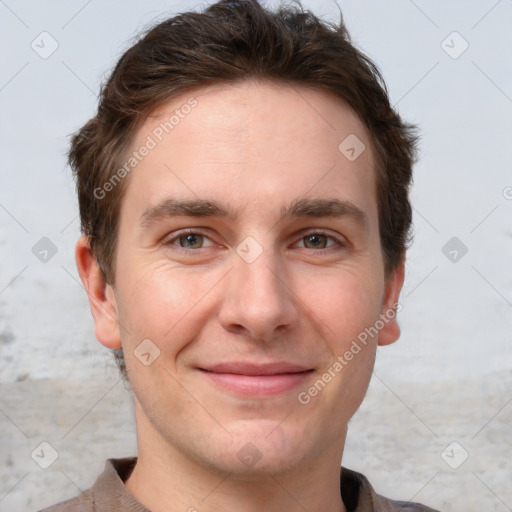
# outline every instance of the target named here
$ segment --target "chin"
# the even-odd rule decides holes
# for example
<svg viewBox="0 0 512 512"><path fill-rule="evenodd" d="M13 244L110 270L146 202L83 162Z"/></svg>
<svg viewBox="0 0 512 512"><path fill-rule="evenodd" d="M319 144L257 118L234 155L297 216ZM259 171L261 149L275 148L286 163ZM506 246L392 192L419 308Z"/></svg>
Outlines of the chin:
<svg viewBox="0 0 512 512"><path fill-rule="evenodd" d="M262 419L240 420L226 426L226 430L232 435L228 446L218 446L219 457L216 462L222 461L225 470L232 472L232 476L237 479L252 480L259 478L265 473L277 475L292 470L304 461L308 444L304 436L304 430L299 428L289 432L283 419L287 416L285 414L282 419L276 420Z"/></svg>

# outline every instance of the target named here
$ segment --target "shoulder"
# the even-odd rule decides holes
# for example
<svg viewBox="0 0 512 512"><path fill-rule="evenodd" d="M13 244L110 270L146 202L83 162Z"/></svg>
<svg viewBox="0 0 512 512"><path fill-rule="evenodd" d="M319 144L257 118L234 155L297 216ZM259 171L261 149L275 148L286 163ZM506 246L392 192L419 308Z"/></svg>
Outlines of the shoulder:
<svg viewBox="0 0 512 512"><path fill-rule="evenodd" d="M92 494L90 488L80 494L80 496L73 498L67 500L54 505L48 508L46 508L38 512L95 512L98 510L95 506L92 498Z"/></svg>
<svg viewBox="0 0 512 512"><path fill-rule="evenodd" d="M98 477L92 487L81 492L79 496L63 501L52 506L39 511L40 512L105 512L108 510L137 510L146 511L143 507L135 501L133 497L128 493L123 483L132 470L136 462L136 457L128 457L121 459L107 459L105 463L105 467L102 473Z"/></svg>
<svg viewBox="0 0 512 512"><path fill-rule="evenodd" d="M363 474L342 467L341 472L341 489L343 498L347 506L348 510L355 512L439 512L439 511L418 503L407 501L399 501L387 498L381 495L376 493L369 481Z"/></svg>

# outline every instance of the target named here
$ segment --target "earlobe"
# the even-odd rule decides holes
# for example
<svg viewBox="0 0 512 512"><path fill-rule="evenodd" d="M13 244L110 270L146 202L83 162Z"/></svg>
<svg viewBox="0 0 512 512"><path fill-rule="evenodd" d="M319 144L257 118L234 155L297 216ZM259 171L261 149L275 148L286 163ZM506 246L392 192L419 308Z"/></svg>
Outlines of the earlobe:
<svg viewBox="0 0 512 512"><path fill-rule="evenodd" d="M391 344L398 340L400 336L400 328L397 321L397 314L400 309L399 298L404 281L405 267L405 257L403 257L400 263L392 273L386 284L380 319L384 325L379 331L378 344L382 346Z"/></svg>
<svg viewBox="0 0 512 512"><path fill-rule="evenodd" d="M107 282L94 256L90 247L89 237L85 236L81 236L76 244L75 255L76 262L79 275L87 293L93 318L95 323L95 334L98 341L108 348L113 349L121 348L121 339L119 326L117 318L117 306L113 289Z"/></svg>

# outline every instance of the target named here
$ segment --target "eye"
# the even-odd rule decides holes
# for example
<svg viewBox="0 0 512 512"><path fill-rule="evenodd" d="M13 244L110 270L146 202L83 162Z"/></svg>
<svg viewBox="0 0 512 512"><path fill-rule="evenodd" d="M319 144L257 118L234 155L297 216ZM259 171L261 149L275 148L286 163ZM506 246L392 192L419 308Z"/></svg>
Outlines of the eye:
<svg viewBox="0 0 512 512"><path fill-rule="evenodd" d="M179 232L164 242L164 246L170 246L179 250L195 251L217 245L205 234L197 230L187 229ZM312 249L319 253L326 251L328 252L332 249L347 247L347 242L322 231L312 231L304 235L297 243L301 247L308 249Z"/></svg>
<svg viewBox="0 0 512 512"><path fill-rule="evenodd" d="M209 238L205 235L196 231L189 230L185 231L182 231L166 241L164 245L171 246L176 246L183 249L200 249L205 247L206 241L210 241L209 246L214 245Z"/></svg>
<svg viewBox="0 0 512 512"><path fill-rule="evenodd" d="M347 244L330 235L326 233L319 231L315 231L306 234L301 238L300 242L304 243L304 247L310 249L315 249L320 251L331 248L336 246L341 247L345 247ZM329 246L329 241L331 242Z"/></svg>

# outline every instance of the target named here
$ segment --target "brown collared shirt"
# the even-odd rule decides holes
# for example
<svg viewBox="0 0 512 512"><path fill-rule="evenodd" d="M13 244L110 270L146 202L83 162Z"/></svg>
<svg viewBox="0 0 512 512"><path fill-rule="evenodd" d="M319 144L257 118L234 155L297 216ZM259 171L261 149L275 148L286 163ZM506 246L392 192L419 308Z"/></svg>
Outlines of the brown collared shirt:
<svg viewBox="0 0 512 512"><path fill-rule="evenodd" d="M151 512L136 500L127 490L124 483L135 466L137 458L110 459L106 461L105 468L92 487L82 492L79 496L53 506L39 512ZM343 501L348 512L436 512L435 510L420 504L391 500L376 494L366 477L361 474L342 467L340 473L340 486Z"/></svg>

